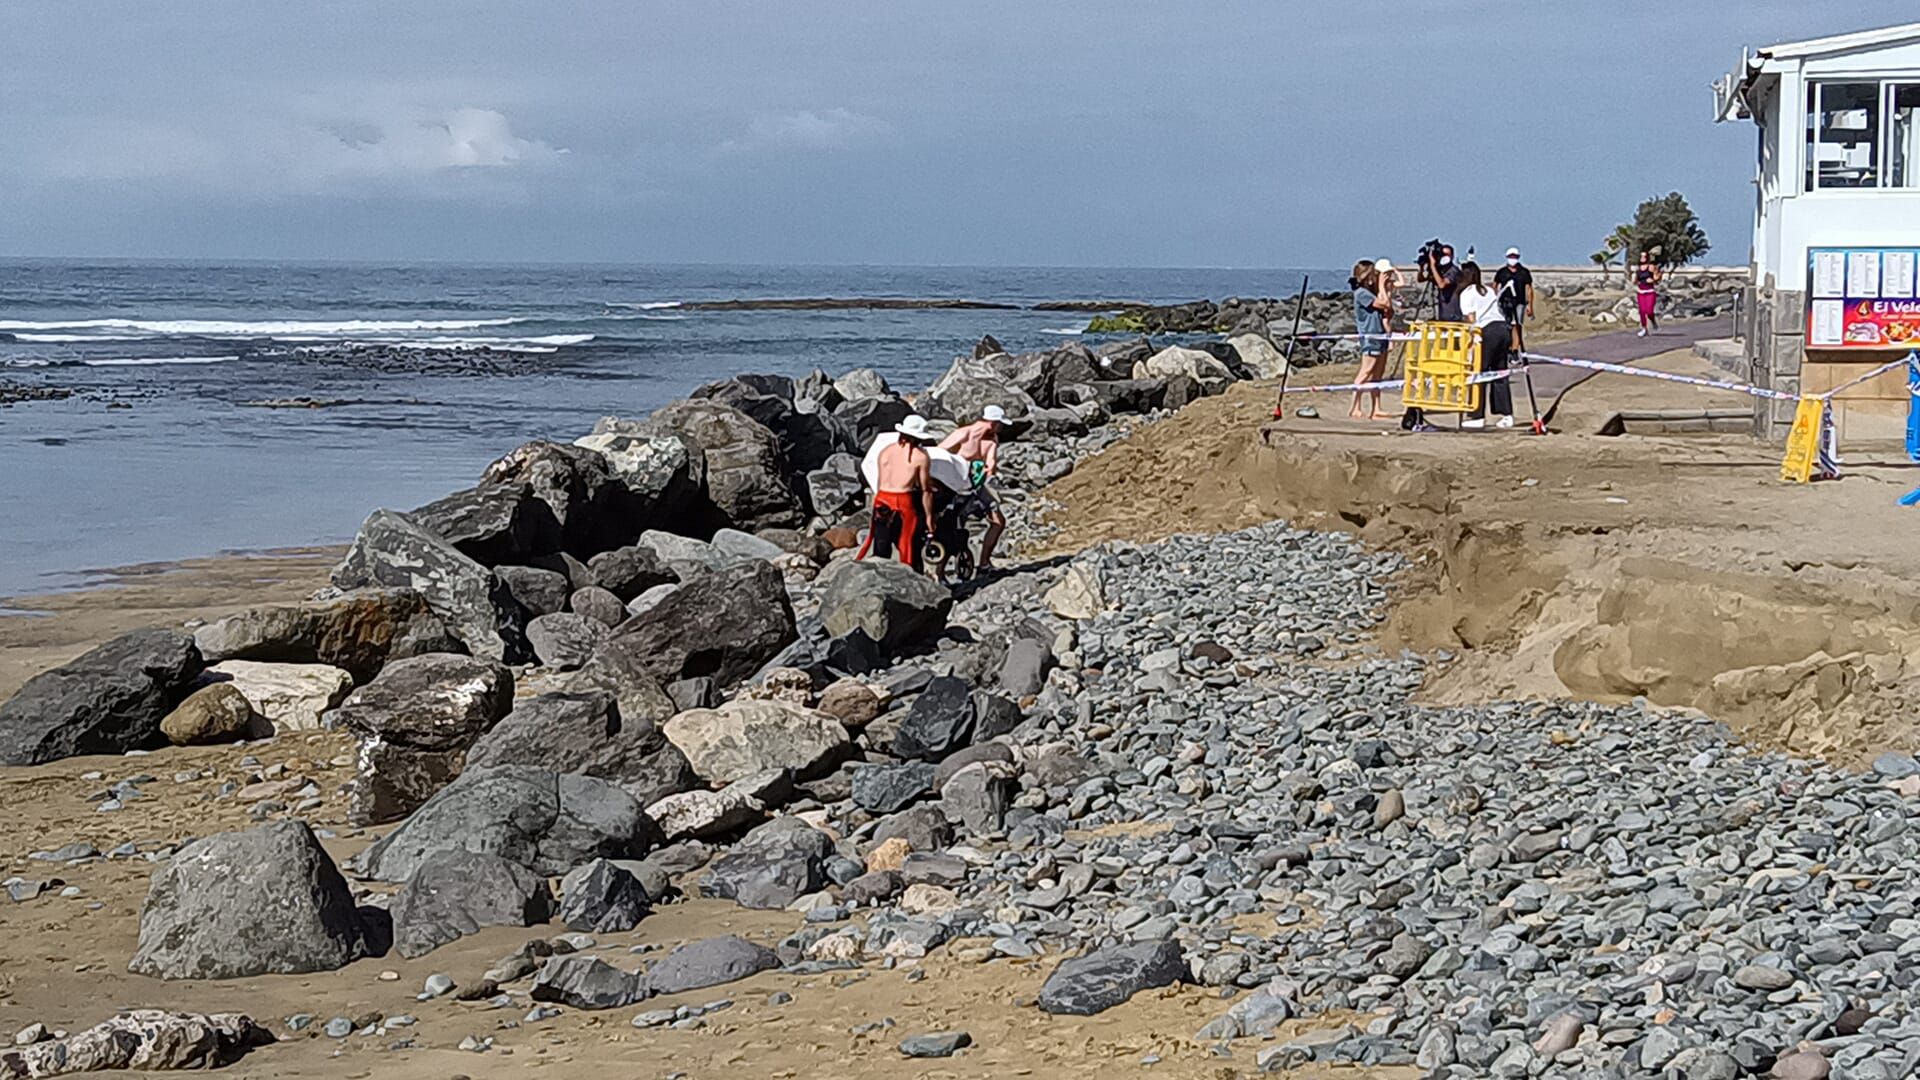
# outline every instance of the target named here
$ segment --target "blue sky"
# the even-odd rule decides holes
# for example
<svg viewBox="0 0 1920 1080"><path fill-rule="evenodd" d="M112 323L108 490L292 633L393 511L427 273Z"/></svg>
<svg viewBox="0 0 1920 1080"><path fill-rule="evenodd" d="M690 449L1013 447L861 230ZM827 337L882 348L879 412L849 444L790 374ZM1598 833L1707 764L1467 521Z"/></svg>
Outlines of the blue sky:
<svg viewBox="0 0 1920 1080"><path fill-rule="evenodd" d="M1352 3L808 2L307 2L88 3L11 0L0 8L0 39L10 43L0 85L0 255L1146 266L1339 266L1362 254L1408 251L1432 234L1488 250L1519 242L1535 263L1581 261L1640 198L1677 189L1689 195L1715 244L1713 261L1746 261L1753 128L1710 123L1709 82L1736 62L1741 47L1915 19L1911 0L1815 5L1785 0L1534 0Z"/></svg>

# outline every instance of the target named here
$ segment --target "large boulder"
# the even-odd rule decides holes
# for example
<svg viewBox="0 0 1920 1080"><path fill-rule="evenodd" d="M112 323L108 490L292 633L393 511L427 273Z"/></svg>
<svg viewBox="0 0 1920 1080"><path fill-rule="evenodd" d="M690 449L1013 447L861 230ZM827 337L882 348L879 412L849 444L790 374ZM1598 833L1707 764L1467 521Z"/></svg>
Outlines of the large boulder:
<svg viewBox="0 0 1920 1080"><path fill-rule="evenodd" d="M375 680L353 692L330 717L331 722L358 737L355 778L350 787L349 818L359 826L395 820L419 806L462 772L469 747L512 709L513 681L510 671L493 662L455 654L430 654L393 663Z"/></svg>
<svg viewBox="0 0 1920 1080"><path fill-rule="evenodd" d="M865 494L865 485L859 470L860 460L850 453L836 453L828 457L821 467L809 471L804 478L809 502L815 514L833 521L861 507Z"/></svg>
<svg viewBox="0 0 1920 1080"><path fill-rule="evenodd" d="M792 527L804 524L805 514L790 483L778 438L770 429L739 410L715 400L692 400L673 403L655 412L646 423L658 433L674 435L699 448L704 462L706 496L720 517L715 525L729 525L749 531L770 527Z"/></svg>
<svg viewBox="0 0 1920 1080"><path fill-rule="evenodd" d="M567 575L557 570L531 566L501 565L493 568L494 572L505 585L512 596L531 617L564 611L573 588Z"/></svg>
<svg viewBox="0 0 1920 1080"><path fill-rule="evenodd" d="M677 582L680 576L668 564L656 547L648 544L633 544L596 554L587 563L593 584L612 593L624 604L652 587Z"/></svg>
<svg viewBox="0 0 1920 1080"><path fill-rule="evenodd" d="M1166 378L1183 375L1194 380L1210 394L1220 392L1236 380L1226 365L1208 353L1200 350L1178 346L1170 346L1135 364L1133 374L1136 379L1157 377Z"/></svg>
<svg viewBox="0 0 1920 1080"><path fill-rule="evenodd" d="M642 858L657 843L658 833L633 796L607 780L515 766L469 769L356 859L356 868L375 881L404 882L435 853L461 850L498 855L548 876L558 876L599 856L614 859Z"/></svg>
<svg viewBox="0 0 1920 1080"><path fill-rule="evenodd" d="M138 946L128 968L135 973L166 979L227 979L269 974L295 974L334 970L373 952L346 881L304 822L283 819L242 832L219 833L187 843L154 874L140 914Z"/></svg>
<svg viewBox="0 0 1920 1080"><path fill-rule="evenodd" d="M1287 371L1287 361L1273 342L1261 334L1253 333L1239 335L1229 339L1228 343L1238 355L1239 361L1254 379L1279 379Z"/></svg>
<svg viewBox="0 0 1920 1080"><path fill-rule="evenodd" d="M660 730L657 723L671 712L671 704L630 715L618 707L615 696L606 692L543 694L523 701L472 746L465 757L469 769L511 765L590 776L620 784L644 806L698 786L698 779L683 753Z"/></svg>
<svg viewBox="0 0 1920 1080"><path fill-rule="evenodd" d="M780 911L802 896L820 889L826 884L825 864L833 851L832 838L797 818L781 817L754 829L727 853L714 860L700 878L699 887L704 896L732 900L744 907Z"/></svg>
<svg viewBox="0 0 1920 1080"><path fill-rule="evenodd" d="M686 678L708 677L725 686L750 675L797 638L794 617L781 572L767 562L753 560L694 575L648 611L623 623L595 654L595 660L644 672L663 686Z"/></svg>
<svg viewBox="0 0 1920 1080"><path fill-rule="evenodd" d="M213 683L194 691L161 721L160 729L170 743L180 746L225 743L244 739L255 733L257 724L263 725L246 696L229 683Z"/></svg>
<svg viewBox="0 0 1920 1080"><path fill-rule="evenodd" d="M526 927L547 922L553 912L553 898L545 879L523 865L496 855L449 849L429 856L410 877L390 905L394 950L412 959L488 926Z"/></svg>
<svg viewBox="0 0 1920 1080"><path fill-rule="evenodd" d="M903 399L890 394L848 400L834 410L835 419L851 432L854 445L861 448L868 446L882 433L891 431L908 416L914 414L914 408Z"/></svg>
<svg viewBox="0 0 1920 1080"><path fill-rule="evenodd" d="M172 630L140 630L117 637L69 662L30 678L0 709L0 765L34 765L83 754L116 754L166 745L160 724L193 690L203 662L193 638Z"/></svg>
<svg viewBox="0 0 1920 1080"><path fill-rule="evenodd" d="M650 912L652 900L642 883L629 871L606 859L597 859L579 871L569 875L559 913L560 920L572 930L585 933L617 933L629 931Z"/></svg>
<svg viewBox="0 0 1920 1080"><path fill-rule="evenodd" d="M548 959L536 976L529 993L534 1001L551 1002L582 1010L595 1010L624 1007L646 997L645 980L640 974L621 971L597 957L579 956L555 956Z"/></svg>
<svg viewBox="0 0 1920 1080"><path fill-rule="evenodd" d="M850 742L845 728L826 714L782 701L737 699L714 709L693 709L678 714L664 724L664 735L685 754L699 778L718 788L765 770L782 769L803 780L830 770Z"/></svg>
<svg viewBox="0 0 1920 1080"><path fill-rule="evenodd" d="M841 560L825 570L815 582L820 592L820 615L828 635L837 638L859 629L890 655L943 628L952 604L951 592L929 577L893 560Z"/></svg>
<svg viewBox="0 0 1920 1080"><path fill-rule="evenodd" d="M707 517L711 510L704 497L705 461L699 449L677 435L659 433L644 422L604 416L589 435L576 440L573 445L600 453L615 480L627 489L626 509L637 525L653 520L668 522Z"/></svg>
<svg viewBox="0 0 1920 1080"><path fill-rule="evenodd" d="M123 1009L116 1016L72 1035L21 1045L19 1039L0 1056L0 1075L11 1077L49 1077L73 1074L133 1070L146 1074L180 1070L210 1070L236 1062L254 1047L275 1042L274 1034L245 1015L233 1013L208 1014L146 1009Z"/></svg>
<svg viewBox="0 0 1920 1080"><path fill-rule="evenodd" d="M978 711L972 688L964 679L952 676L941 676L933 679L910 706L893 739L892 750L897 758L936 763L974 741Z"/></svg>
<svg viewBox="0 0 1920 1080"><path fill-rule="evenodd" d="M512 663L525 661L524 610L498 576L404 514L379 509L366 519L346 557L331 573L332 584L346 590L381 586L411 589L421 594L430 610L444 622L448 631L476 656Z"/></svg>
<svg viewBox="0 0 1920 1080"><path fill-rule="evenodd" d="M473 560L489 567L505 563L527 563L530 559L560 550L562 543L560 524L549 505L536 497L529 483L483 483L472 488L458 491L410 511L408 517Z"/></svg>
<svg viewBox="0 0 1920 1080"><path fill-rule="evenodd" d="M927 416L965 422L977 419L987 405L999 405L1011 419L1018 420L1037 404L1034 399L1017 387L991 361L960 357L918 400L920 411Z"/></svg>
<svg viewBox="0 0 1920 1080"><path fill-rule="evenodd" d="M798 474L819 467L829 455L844 447L843 427L821 411L815 403L796 400L792 381L784 377L743 375L708 384L695 390L691 398L715 401L735 408L773 432L778 440L781 456L790 472Z"/></svg>
<svg viewBox="0 0 1920 1080"><path fill-rule="evenodd" d="M646 976L650 992L655 995L668 995L703 989L736 981L780 966L779 956L771 950L733 935L688 942L677 947L650 968Z"/></svg>
<svg viewBox="0 0 1920 1080"><path fill-rule="evenodd" d="M1056 386L1056 400L1058 404L1073 407L1091 405L1107 415L1148 413L1162 406L1166 392L1166 380L1158 378L1105 379L1088 383L1061 383Z"/></svg>
<svg viewBox="0 0 1920 1080"><path fill-rule="evenodd" d="M228 660L207 667L204 678L229 684L247 698L256 713L270 723L275 732L314 730L321 728L321 716L341 703L353 688L353 676L343 669L324 664L275 663L246 660Z"/></svg>
<svg viewBox="0 0 1920 1080"><path fill-rule="evenodd" d="M323 601L255 607L206 623L194 631L195 642L208 664L235 659L271 662L329 665L347 670L358 683L370 680L388 661L427 651L440 651L449 632L421 594L407 588L374 588Z"/></svg>
<svg viewBox="0 0 1920 1080"><path fill-rule="evenodd" d="M871 367L863 367L850 370L832 381L833 388L843 401L850 402L889 396L893 393L884 377Z"/></svg>
<svg viewBox="0 0 1920 1080"><path fill-rule="evenodd" d="M1155 941L1102 948L1062 963L1044 983L1037 1002L1043 1011L1054 1014L1093 1015L1129 1000L1137 992L1187 981L1189 971L1178 942Z"/></svg>
<svg viewBox="0 0 1920 1080"><path fill-rule="evenodd" d="M557 523L562 549L581 557L628 542L636 531L634 513L637 501L624 484L615 478L606 456L581 446L536 441L526 443L489 465L481 476L483 485L510 485L522 487L547 507Z"/></svg>
<svg viewBox="0 0 1920 1080"><path fill-rule="evenodd" d="M572 670L585 664L595 650L613 631L606 624L583 615L567 612L558 612L533 618L527 625L527 639L541 665L556 670Z"/></svg>

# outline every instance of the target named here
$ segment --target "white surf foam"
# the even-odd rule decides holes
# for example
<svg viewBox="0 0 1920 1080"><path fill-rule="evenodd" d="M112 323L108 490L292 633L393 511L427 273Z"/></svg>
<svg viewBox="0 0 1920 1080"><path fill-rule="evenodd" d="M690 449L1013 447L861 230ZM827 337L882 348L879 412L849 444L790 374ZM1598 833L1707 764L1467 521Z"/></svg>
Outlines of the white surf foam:
<svg viewBox="0 0 1920 1080"><path fill-rule="evenodd" d="M266 336L308 334L333 336L339 335L395 332L457 331L511 325L529 320L521 317L491 319L427 320L258 321L106 319L34 322L22 321L0 321L0 331L106 330L145 332L158 335L229 336Z"/></svg>
<svg viewBox="0 0 1920 1080"><path fill-rule="evenodd" d="M640 310L659 310L679 308L684 305L684 301L657 301L653 302L610 302L607 306Z"/></svg>
<svg viewBox="0 0 1920 1080"><path fill-rule="evenodd" d="M69 343L140 340L144 335L110 334L56 334L21 333L13 335L19 343Z"/></svg>
<svg viewBox="0 0 1920 1080"><path fill-rule="evenodd" d="M1048 334L1066 336L1081 336L1084 332L1084 328L1078 327L1064 327L1062 328L1043 328L1040 332Z"/></svg>
<svg viewBox="0 0 1920 1080"><path fill-rule="evenodd" d="M238 356L202 356L198 357L138 357L87 359L80 362L87 366L106 367L130 366L189 365L201 365L227 362L237 360Z"/></svg>

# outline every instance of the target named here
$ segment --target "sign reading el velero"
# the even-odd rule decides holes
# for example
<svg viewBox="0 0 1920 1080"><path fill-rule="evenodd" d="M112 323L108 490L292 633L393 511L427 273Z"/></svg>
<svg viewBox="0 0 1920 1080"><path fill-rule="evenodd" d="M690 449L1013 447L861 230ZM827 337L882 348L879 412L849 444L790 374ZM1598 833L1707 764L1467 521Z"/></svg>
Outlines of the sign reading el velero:
<svg viewBox="0 0 1920 1080"><path fill-rule="evenodd" d="M1805 345L1812 348L1835 349L1912 348L1920 344L1920 292L1916 291L1916 268L1920 263L1920 248L1811 248Z"/></svg>

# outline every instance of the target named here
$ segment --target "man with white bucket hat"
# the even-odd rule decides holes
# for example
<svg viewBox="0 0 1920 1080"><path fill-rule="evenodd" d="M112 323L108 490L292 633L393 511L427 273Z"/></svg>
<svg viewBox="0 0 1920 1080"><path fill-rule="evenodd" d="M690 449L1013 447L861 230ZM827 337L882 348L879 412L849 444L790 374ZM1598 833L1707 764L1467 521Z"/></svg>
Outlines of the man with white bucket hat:
<svg viewBox="0 0 1920 1080"><path fill-rule="evenodd" d="M1006 527L1005 517L984 487L984 482L997 474L999 443L1007 417L1002 406L990 404L984 407L979 420L959 427L942 441L939 448L953 453L970 463L979 462L984 474L980 482L979 502L984 506L988 527L982 539L978 567L982 572L991 569L993 552Z"/></svg>
<svg viewBox="0 0 1920 1080"><path fill-rule="evenodd" d="M863 467L875 492L867 540L858 556L864 558L875 549L882 558L895 554L900 562L921 570L921 548L925 532L934 519L932 481L927 445L934 440L925 418L916 414L907 416L894 428L895 439L889 440L884 436L875 442Z"/></svg>

